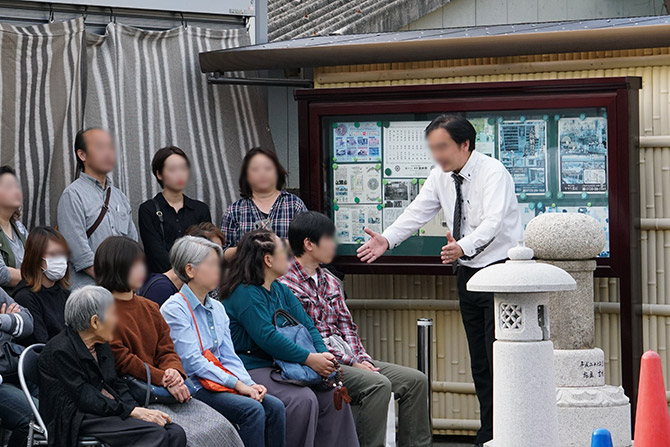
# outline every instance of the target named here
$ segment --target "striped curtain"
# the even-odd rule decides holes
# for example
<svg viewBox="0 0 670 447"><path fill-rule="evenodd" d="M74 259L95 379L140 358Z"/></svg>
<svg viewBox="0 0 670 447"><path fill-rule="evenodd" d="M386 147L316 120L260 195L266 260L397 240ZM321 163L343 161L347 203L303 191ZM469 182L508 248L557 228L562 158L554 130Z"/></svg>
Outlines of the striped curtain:
<svg viewBox="0 0 670 447"><path fill-rule="evenodd" d="M128 195L135 212L140 203L158 192L160 188L150 169L151 159L156 150L167 145L175 145L185 150L192 161L192 178L187 195L204 201L210 205L213 218L217 224L228 204L237 198L237 180L243 156L250 147L261 144L273 148L263 96L257 87L208 85L205 75L200 72L198 58L199 52L251 44L245 29L211 30L192 27L181 27L162 32L150 32L110 22L104 36L88 35L88 76L84 122L86 127L99 126L110 130L115 135L119 159L113 181Z"/></svg>
<svg viewBox="0 0 670 447"><path fill-rule="evenodd" d="M24 196L23 221L30 229L34 225L55 223L55 210L62 190L71 180L74 167L74 156L71 149L74 135L82 123L82 84L84 77L82 73L85 49L85 34L83 20L23 27L0 24L0 163L14 166L22 183Z"/></svg>
<svg viewBox="0 0 670 447"><path fill-rule="evenodd" d="M161 32L149 32L111 22L102 36L85 32L83 18L72 21L27 27L0 25L0 163L15 166L23 186L24 196L23 221L29 228L42 224L55 224L57 202L64 187L73 180L75 163L73 148L74 135L79 128L98 126L111 130L116 139L118 162L112 179L128 196L135 212L141 202L157 194L159 187L151 172L150 161L156 150L167 145L177 145L189 153L192 163L192 178L187 195L209 203L216 224L229 203L237 198L237 180L243 155L251 146L260 145L273 148L263 92L257 87L209 85L199 68L198 57L199 52L250 44L248 33L243 29L211 30L188 26Z"/></svg>

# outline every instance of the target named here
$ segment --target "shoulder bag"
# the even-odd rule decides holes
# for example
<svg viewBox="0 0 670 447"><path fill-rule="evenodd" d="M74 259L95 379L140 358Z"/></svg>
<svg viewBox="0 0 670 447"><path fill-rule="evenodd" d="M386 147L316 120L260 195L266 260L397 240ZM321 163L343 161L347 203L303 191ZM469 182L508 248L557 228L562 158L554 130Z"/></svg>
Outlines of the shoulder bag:
<svg viewBox="0 0 670 447"><path fill-rule="evenodd" d="M277 309L273 316L273 324L278 332L292 342L312 353L317 353L310 333L307 328L298 322L296 318L287 311L283 309ZM322 384L324 381L334 378L335 372L327 379L325 379L310 367L299 363L286 361L275 359L275 364L280 368L282 379L287 382L302 386L314 386ZM284 321L283 325L277 322L278 317L282 317Z"/></svg>
<svg viewBox="0 0 670 447"><path fill-rule="evenodd" d="M108 186L106 194L104 203L102 207L98 216L93 224L86 232L87 238L90 238L91 236L97 229L102 222L105 216L109 209L109 204L111 193L112 187Z"/></svg>
<svg viewBox="0 0 670 447"><path fill-rule="evenodd" d="M149 365L145 363L147 377L147 381L143 381L129 375L121 376L128 387L131 394L138 403L145 407L151 404L175 404L179 402L172 395L166 387L152 385L151 381ZM191 380L187 378L184 382L188 389L191 395L195 394L196 390Z"/></svg>
<svg viewBox="0 0 670 447"><path fill-rule="evenodd" d="M179 292L184 299L191 313L195 326L201 348L201 352L206 359L222 370L227 374L234 376L230 371L226 369L216 357L209 349L205 350L202 343L196 319L193 311L187 299L183 293ZM216 392L226 392L240 394L236 391L228 387L222 385L217 382L208 379L198 378L203 388L209 391Z"/></svg>

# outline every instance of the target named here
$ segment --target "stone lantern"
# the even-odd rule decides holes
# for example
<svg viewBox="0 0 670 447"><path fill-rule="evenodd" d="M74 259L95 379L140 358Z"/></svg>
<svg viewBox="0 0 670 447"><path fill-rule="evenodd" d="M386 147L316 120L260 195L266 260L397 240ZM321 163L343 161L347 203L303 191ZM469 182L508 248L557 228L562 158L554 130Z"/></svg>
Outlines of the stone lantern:
<svg viewBox="0 0 670 447"><path fill-rule="evenodd" d="M509 250L507 262L489 266L476 273L467 284L468 290L479 292L494 292L495 326L496 339L493 349L494 390L493 403L494 407L493 440L485 445L492 447L560 447L554 366L554 349L550 337L549 292L572 290L576 289L576 282L567 272L555 266L533 261L533 249L521 245Z"/></svg>

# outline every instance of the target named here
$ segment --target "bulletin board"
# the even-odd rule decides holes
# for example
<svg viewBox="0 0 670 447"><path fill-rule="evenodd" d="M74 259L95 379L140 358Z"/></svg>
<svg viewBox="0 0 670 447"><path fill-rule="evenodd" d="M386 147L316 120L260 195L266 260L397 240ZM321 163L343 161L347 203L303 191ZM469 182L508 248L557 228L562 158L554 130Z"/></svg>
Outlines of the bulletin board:
<svg viewBox="0 0 670 447"><path fill-rule="evenodd" d="M607 243L599 257L609 257L608 154L607 111L605 107L537 109L501 111L450 112L466 117L476 129L476 150L500 160L514 179L523 227L535 216L545 213L577 212L590 215L600 222L607 236ZM338 116L324 118L323 122L327 136L327 152L330 162L326 192L331 216L335 222L340 255L355 255L356 249L369 238L362 230L366 227L380 233L390 226L419 193L434 164L425 140L425 128L437 114L415 115L411 121L404 115L379 114L356 117ZM389 251L385 256L436 255L445 241L448 229L444 214L440 211L432 220L395 249Z"/></svg>
<svg viewBox="0 0 670 447"><path fill-rule="evenodd" d="M523 225L541 213L577 212L591 215L600 222L607 236L607 244L598 258L597 275L621 277L629 274L631 238L639 229L639 199L633 192L639 173L635 173L635 139L637 135L637 93L639 77L560 80L297 90L300 130L300 194L309 208L323 212L334 219L339 243L336 265L346 273L391 273L450 274L439 258L440 247L446 243L447 218L441 213L401 244L370 265L362 265L355 255L357 248L368 239L364 227L380 232L392 224L420 191L434 165L423 133L431 119L443 113L464 116L477 130L476 150L501 161L513 177Z"/></svg>

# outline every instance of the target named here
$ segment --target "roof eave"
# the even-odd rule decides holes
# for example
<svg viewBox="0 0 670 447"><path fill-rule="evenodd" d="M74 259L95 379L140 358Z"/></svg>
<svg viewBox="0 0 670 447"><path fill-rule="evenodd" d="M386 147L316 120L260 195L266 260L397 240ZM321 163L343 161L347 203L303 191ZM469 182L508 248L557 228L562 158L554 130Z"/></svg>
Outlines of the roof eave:
<svg viewBox="0 0 670 447"><path fill-rule="evenodd" d="M660 47L670 46L670 23L638 26L526 33L433 39L425 39L356 44L337 44L314 46L299 46L284 48L266 48L262 45L206 52L199 55L202 72L218 72L312 67L451 59L577 52Z"/></svg>

